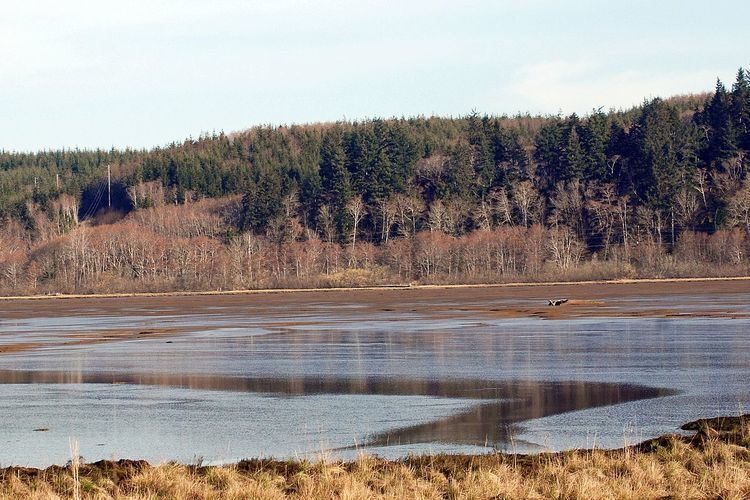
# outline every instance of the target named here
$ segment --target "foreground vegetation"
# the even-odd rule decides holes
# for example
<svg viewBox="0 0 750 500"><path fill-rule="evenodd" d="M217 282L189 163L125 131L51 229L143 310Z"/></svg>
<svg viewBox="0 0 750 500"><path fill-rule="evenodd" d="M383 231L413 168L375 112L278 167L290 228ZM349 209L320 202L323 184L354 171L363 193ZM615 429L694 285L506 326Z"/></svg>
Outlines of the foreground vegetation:
<svg viewBox="0 0 750 500"><path fill-rule="evenodd" d="M164 498L187 499L216 498L578 498L592 499L603 498L643 499L668 498L703 498L744 499L750 497L750 414L743 417L712 419L688 424L682 428L697 431L694 437L667 436L619 450L585 450L528 456L499 454L475 456L429 456L390 461L364 456L354 462L285 462L266 460L244 461L232 466L205 467L170 464L155 466L136 461L104 462L80 466L54 467L45 470L10 468L0 471L0 495L5 498Z"/></svg>
<svg viewBox="0 0 750 500"><path fill-rule="evenodd" d="M729 90L719 81L711 94L655 99L627 111L594 111L586 116L482 116L476 113L460 118L426 117L257 128L231 135L217 134L147 151L53 151L26 153L0 151L0 293L190 290L371 284L401 282L476 282L747 274L750 267L750 76L741 69Z"/></svg>

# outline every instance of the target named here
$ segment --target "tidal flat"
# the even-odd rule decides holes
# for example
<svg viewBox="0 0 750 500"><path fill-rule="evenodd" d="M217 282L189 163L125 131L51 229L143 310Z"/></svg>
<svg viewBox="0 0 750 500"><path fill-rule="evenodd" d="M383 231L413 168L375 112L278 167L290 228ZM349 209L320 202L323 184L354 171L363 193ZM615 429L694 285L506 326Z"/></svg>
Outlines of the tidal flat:
<svg viewBox="0 0 750 500"><path fill-rule="evenodd" d="M85 461L121 459L184 463L231 464L247 458L288 460L355 459L362 453L396 461L411 455L525 453L546 453L581 448L615 449L676 431L682 423L699 418L742 413L750 401L750 328L749 281L728 281L390 289L228 295L8 300L0 308L0 393L4 417L0 425L0 464L42 468L70 461L70 443L75 441ZM570 299L559 307L547 306L549 298Z"/></svg>

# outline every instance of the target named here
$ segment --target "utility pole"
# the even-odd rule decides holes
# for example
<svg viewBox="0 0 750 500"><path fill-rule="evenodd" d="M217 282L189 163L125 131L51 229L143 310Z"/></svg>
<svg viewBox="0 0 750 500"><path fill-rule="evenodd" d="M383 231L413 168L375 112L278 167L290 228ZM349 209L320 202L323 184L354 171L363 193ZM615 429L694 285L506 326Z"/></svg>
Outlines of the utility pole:
<svg viewBox="0 0 750 500"><path fill-rule="evenodd" d="M108 181L108 207L111 208L111 165L107 165Z"/></svg>

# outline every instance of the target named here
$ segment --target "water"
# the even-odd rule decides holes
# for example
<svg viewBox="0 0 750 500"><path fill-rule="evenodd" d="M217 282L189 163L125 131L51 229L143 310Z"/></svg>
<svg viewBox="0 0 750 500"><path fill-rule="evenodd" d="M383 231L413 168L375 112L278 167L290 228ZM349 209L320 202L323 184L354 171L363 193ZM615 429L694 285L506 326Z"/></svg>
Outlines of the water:
<svg viewBox="0 0 750 500"><path fill-rule="evenodd" d="M610 316L555 319L494 317L480 312L518 303L518 299L452 303L448 300L384 307L312 298L306 302L261 304L257 298L206 298L187 307L175 298L168 306L145 299L117 304L98 302L51 311L40 301L34 313L0 315L0 389L0 464L39 466L68 461L70 438L78 441L85 460L108 458L225 462L251 457L355 456L360 450L393 458L411 453L555 450L589 446L616 447L675 430L687 420L747 410L750 399L750 320L741 296L693 296L691 302L709 317L685 317L679 307L673 317L616 317L617 311L633 302L646 309L666 307L665 301L633 297L603 310ZM733 317L711 317L716 310L732 312ZM19 342L33 343L33 349L17 349Z"/></svg>

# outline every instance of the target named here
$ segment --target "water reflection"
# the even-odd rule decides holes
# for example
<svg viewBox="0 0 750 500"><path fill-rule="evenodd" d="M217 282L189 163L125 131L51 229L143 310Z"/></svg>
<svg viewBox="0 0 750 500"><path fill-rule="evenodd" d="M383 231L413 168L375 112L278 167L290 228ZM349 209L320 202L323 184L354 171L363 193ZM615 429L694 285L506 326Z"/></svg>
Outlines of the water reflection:
<svg viewBox="0 0 750 500"><path fill-rule="evenodd" d="M544 382L523 380L525 381L502 381L491 384L495 401L480 403L467 411L441 420L390 431L371 437L367 445L385 445L435 442L483 446L500 446L509 443L511 437L519 430L517 424L529 420L574 411L670 395L674 395L677 391L635 385L585 382Z"/></svg>
<svg viewBox="0 0 750 500"><path fill-rule="evenodd" d="M130 384L201 390L231 391L275 395L300 396L328 394L343 395L427 396L441 398L459 398L475 400L476 404L464 412L445 418L423 424L391 430L367 437L366 446L377 446L436 442L455 444L500 446L506 444L519 423L532 419L573 411L677 394L674 390L627 384L574 381L563 381L448 379L441 380L396 378L367 376L359 377L246 377L150 373L0 370L0 384Z"/></svg>

